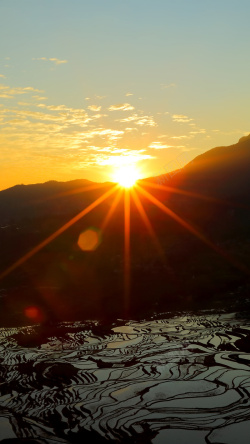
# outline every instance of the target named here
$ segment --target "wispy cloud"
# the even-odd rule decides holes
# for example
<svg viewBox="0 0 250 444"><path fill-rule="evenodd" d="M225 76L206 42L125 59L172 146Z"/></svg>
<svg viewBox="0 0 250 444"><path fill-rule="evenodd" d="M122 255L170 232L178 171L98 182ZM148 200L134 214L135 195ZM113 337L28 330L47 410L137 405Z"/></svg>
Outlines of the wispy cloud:
<svg viewBox="0 0 250 444"><path fill-rule="evenodd" d="M29 106L32 104L30 102L26 102L20 101L19 100L18 105L23 106Z"/></svg>
<svg viewBox="0 0 250 444"><path fill-rule="evenodd" d="M31 97L39 101L44 100L48 100L48 98L43 96L35 95L34 95Z"/></svg>
<svg viewBox="0 0 250 444"><path fill-rule="evenodd" d="M188 117L188 116L180 114L174 114L172 117L174 122L188 123L189 122L193 121L193 119Z"/></svg>
<svg viewBox="0 0 250 444"><path fill-rule="evenodd" d="M124 165L133 164L139 162L143 160L153 159L155 157L149 154L148 154L143 150L129 150L124 149L122 150L112 150L112 155L108 154L104 152L93 153L89 155L87 161L89 166L91 165L108 166L119 167ZM94 147L98 152L98 147ZM106 151L106 149L105 149L101 151Z"/></svg>
<svg viewBox="0 0 250 444"><path fill-rule="evenodd" d="M191 135L204 134L206 133L206 130L204 129L198 129L195 131L191 131L190 133Z"/></svg>
<svg viewBox="0 0 250 444"><path fill-rule="evenodd" d="M169 137L172 139L188 139L192 137L189 135L182 135L180 136L175 136Z"/></svg>
<svg viewBox="0 0 250 444"><path fill-rule="evenodd" d="M97 112L101 110L101 106L94 105L90 105L89 107L88 105L88 109L94 112Z"/></svg>
<svg viewBox="0 0 250 444"><path fill-rule="evenodd" d="M0 74L0 78L6 78L6 76L2 74Z"/></svg>
<svg viewBox="0 0 250 444"><path fill-rule="evenodd" d="M57 58L50 58L49 61L51 61L55 63L57 65L68 63L68 61L66 60L61 60Z"/></svg>
<svg viewBox="0 0 250 444"><path fill-rule="evenodd" d="M174 148L174 146L170 145L163 144L160 142L159 142L155 141L157 142L152 142L149 146L149 148L154 149L163 149Z"/></svg>
<svg viewBox="0 0 250 444"><path fill-rule="evenodd" d="M0 106L0 155L1 161L6 162L10 159L27 168L28 163L31 169L39 164L45 169L53 164L55 169L68 170L84 168L89 166L107 172L114 167L127 163L132 163L169 156L167 151L159 152L163 150L181 148L177 146L173 146L176 142L170 138L182 139L196 136L187 132L187 136L170 133L171 129L162 126L164 107L161 114L151 113L142 108L138 109L129 103L120 103L126 98L116 100L99 102L105 97L91 94L90 98L86 97L85 109L58 103L53 104L46 102L45 93L31 86L21 87L6 86L3 81L0 85L0 95L13 99L7 103L12 105ZM189 122L189 118L181 114L170 115L170 120ZM187 127L195 133L203 131L196 127ZM185 133L183 126L178 125L179 133ZM41 58L46 62L57 63L53 60ZM101 110L107 112L101 114ZM128 96L133 94L127 92ZM157 127L159 122L159 132Z"/></svg>
<svg viewBox="0 0 250 444"><path fill-rule="evenodd" d="M125 129L127 132L138 131L138 128L132 127L126 127ZM145 134L147 134L146 132ZM143 133L142 134L143 136Z"/></svg>
<svg viewBox="0 0 250 444"><path fill-rule="evenodd" d="M124 131L111 129L112 128L95 128L85 131L86 132L82 133L82 136L84 136L86 140L92 139L95 137L107 138L107 140L111 142L116 141L121 138L124 134Z"/></svg>
<svg viewBox="0 0 250 444"><path fill-rule="evenodd" d="M129 96L134 96L132 95L134 94L129 92L124 95L128 97Z"/></svg>
<svg viewBox="0 0 250 444"><path fill-rule="evenodd" d="M44 92L40 90L32 87L12 87L1 84L0 85L0 97L3 98L11 99L15 97L17 95L26 94L32 92L40 92L38 93Z"/></svg>
<svg viewBox="0 0 250 444"><path fill-rule="evenodd" d="M110 111L118 111L122 110L123 111L134 110L134 107L131 105L127 103L123 103L125 104L118 104L112 105L107 109Z"/></svg>
<svg viewBox="0 0 250 444"><path fill-rule="evenodd" d="M161 88L164 89L173 88L171 87L176 87L176 84L175 83L171 83L169 84L161 84Z"/></svg>
<svg viewBox="0 0 250 444"><path fill-rule="evenodd" d="M43 61L49 61L55 63L57 65L68 63L68 60L61 60L57 58L51 58L42 57L38 58L32 58L32 60Z"/></svg>
<svg viewBox="0 0 250 444"><path fill-rule="evenodd" d="M133 122L137 125L146 126L157 126L157 125L153 117L154 116L151 116L134 114L131 116L116 121L123 122Z"/></svg>

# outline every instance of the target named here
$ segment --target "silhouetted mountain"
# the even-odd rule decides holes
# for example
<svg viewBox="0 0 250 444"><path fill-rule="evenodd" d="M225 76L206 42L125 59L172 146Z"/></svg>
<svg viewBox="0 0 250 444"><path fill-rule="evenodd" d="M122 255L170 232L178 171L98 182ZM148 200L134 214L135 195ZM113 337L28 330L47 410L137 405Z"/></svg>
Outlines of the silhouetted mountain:
<svg viewBox="0 0 250 444"><path fill-rule="evenodd" d="M0 223L7 223L12 220L15 222L25 217L34 217L55 214L64 214L71 210L81 210L85 202L91 201L94 196L95 199L95 188L92 192L89 188L101 185L87 180L72 180L74 181L64 182L50 181L42 184L22 185L17 185L8 189L4 190L0 192ZM103 184L104 188L111 184Z"/></svg>
<svg viewBox="0 0 250 444"><path fill-rule="evenodd" d="M227 306L237 299L246 301L249 286L250 232L250 136L242 138L236 145L215 148L197 157L181 170L160 177L140 181L141 186L174 212L192 227L189 231L164 213L145 197L139 196L157 236L165 258L156 249L153 241L141 219L136 207L131 199L131 284L129 312L124 312L124 204L121 200L108 226L101 231L102 224L114 200L114 194L0 282L0 298L2 302L1 322L7 324L27 323L24 314L24 308L31 304L40 307L44 320L57 319L113 318L119 316L144 316L153 312L181 308L193 309L208 306ZM111 188L113 183L97 184L83 180L62 183L53 181L44 184L20 185L0 192L0 273ZM79 234L92 226L99 234L99 247L93 252L82 251L78 245ZM199 238L193 234L195 229L199 234ZM183 195L177 190L185 190Z"/></svg>
<svg viewBox="0 0 250 444"><path fill-rule="evenodd" d="M250 166L250 135L240 139L239 142L228 147L220 147L214 148L198 156L187 165L174 175L170 173L164 176L167 185L169 185L196 192L208 194L218 198L228 198L245 200L249 200L250 180L249 168Z"/></svg>

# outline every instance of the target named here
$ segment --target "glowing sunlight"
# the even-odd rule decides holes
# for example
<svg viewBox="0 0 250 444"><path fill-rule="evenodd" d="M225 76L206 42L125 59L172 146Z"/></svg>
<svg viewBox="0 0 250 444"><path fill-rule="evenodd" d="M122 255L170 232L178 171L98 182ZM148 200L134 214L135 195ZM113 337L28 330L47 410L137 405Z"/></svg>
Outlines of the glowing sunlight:
<svg viewBox="0 0 250 444"><path fill-rule="evenodd" d="M136 182L139 178L139 173L135 166L130 164L126 165L124 165L116 170L115 173L113 177L115 182L119 183L119 185L125 188L130 188L134 186Z"/></svg>

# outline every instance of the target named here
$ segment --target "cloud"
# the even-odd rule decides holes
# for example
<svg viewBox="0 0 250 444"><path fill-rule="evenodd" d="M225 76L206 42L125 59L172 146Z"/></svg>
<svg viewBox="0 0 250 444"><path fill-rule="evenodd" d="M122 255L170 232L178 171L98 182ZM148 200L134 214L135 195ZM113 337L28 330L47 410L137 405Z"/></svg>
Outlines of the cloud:
<svg viewBox="0 0 250 444"><path fill-rule="evenodd" d="M186 135L183 135L179 136L173 136L169 138L174 139L183 139L187 138L188 139L192 137L190 136Z"/></svg>
<svg viewBox="0 0 250 444"><path fill-rule="evenodd" d="M123 111L134 110L134 106L128 103L118 103L110 106L110 110L121 111L121 115L106 111L106 115L100 112L110 105L100 106L104 102L99 102L95 95L91 96L90 102L85 101L85 108L74 108L61 103L48 104L42 92L31 86L27 86L20 88L0 85L0 94L4 95L9 98L16 98L13 105L0 108L0 123L1 127L0 144L3 150L0 154L1 159L14 159L26 167L34 168L41 164L44 169L55 163L55 168L69 172L69 168L77 169L89 166L99 168L107 166L106 171L111 167L115 167L124 163L133 163L156 158L156 151L139 148L147 146L151 140L158 140L154 129L157 125L154 115L148 115L142 110L123 113ZM149 148L157 150L171 147L163 139L159 142L153 142ZM147 143L143 138L138 142L137 134L141 136L142 131L146 131ZM48 63L49 59L43 57L44 61ZM117 117L125 117L117 121ZM104 97L98 96L100 100Z"/></svg>
<svg viewBox="0 0 250 444"><path fill-rule="evenodd" d="M11 99L15 97L17 95L26 94L32 92L38 92L40 93L44 91L42 91L38 89L36 89L32 87L12 87L1 84L0 85L0 97L5 98Z"/></svg>
<svg viewBox="0 0 250 444"><path fill-rule="evenodd" d="M86 149L90 149L95 151L104 152L114 152L114 150L116 154L119 153L125 152L128 150L126 149L119 149L115 147L110 146L106 146L102 147L93 145L89 145Z"/></svg>
<svg viewBox="0 0 250 444"><path fill-rule="evenodd" d="M18 105L23 106L29 106L32 105L28 102L24 102L20 101L19 100Z"/></svg>
<svg viewBox="0 0 250 444"><path fill-rule="evenodd" d="M45 108L49 110L56 111L69 111L74 109L67 107L64 105L49 105L41 104L37 104L36 106L41 108Z"/></svg>
<svg viewBox="0 0 250 444"><path fill-rule="evenodd" d="M62 122L67 120L63 114L56 115L48 114L42 112L38 112L29 110L21 110L16 112L16 114L19 116L29 117L35 120L48 121L55 121Z"/></svg>
<svg viewBox="0 0 250 444"><path fill-rule="evenodd" d="M109 129L111 128L94 128L96 129L85 131L87 132L82 133L86 138L87 139L96 137L100 137L105 138L105 137L110 141L115 141L122 137L124 135L124 131Z"/></svg>
<svg viewBox="0 0 250 444"><path fill-rule="evenodd" d="M9 109L8 112L14 114L18 118L24 118L31 119L37 121L57 122L61 124L66 129L72 127L72 125L82 127L86 127L87 123L93 120L83 109L69 108L64 105L54 106L53 105L37 104L36 107L42 108L42 111L35 111L31 109ZM25 102L18 102L22 106L34 106L34 104L30 104ZM46 110L46 112L43 111Z"/></svg>
<svg viewBox="0 0 250 444"><path fill-rule="evenodd" d="M196 131L191 131L190 134L194 135L201 134L205 134L206 132L206 130L204 129L199 129Z"/></svg>
<svg viewBox="0 0 250 444"><path fill-rule="evenodd" d="M157 125L152 116L141 116L137 114L135 114L133 115L128 117L120 120L116 120L122 123L125 122L133 122L137 125L146 126L157 126Z"/></svg>
<svg viewBox="0 0 250 444"><path fill-rule="evenodd" d="M161 88L164 89L171 88L172 87L176 87L176 84L175 83L171 83L169 84L161 84Z"/></svg>
<svg viewBox="0 0 250 444"><path fill-rule="evenodd" d="M7 77L2 74L0 74L0 78L5 78Z"/></svg>
<svg viewBox="0 0 250 444"><path fill-rule="evenodd" d="M39 101L42 100L48 100L48 98L46 97L41 96L37 95L34 95L31 97Z"/></svg>
<svg viewBox="0 0 250 444"><path fill-rule="evenodd" d="M138 128L127 127L127 128L124 129L128 132L137 131L138 131ZM145 134L147 134L146 132Z"/></svg>
<svg viewBox="0 0 250 444"><path fill-rule="evenodd" d="M0 156L2 162L18 162L20 168L34 168L38 165L44 168L56 162L56 168L61 170L71 168L82 168L88 166L96 167L115 164L111 157L116 156L116 163L119 156L125 156L127 160L129 152L125 147L116 147L117 142L123 137L126 131L116 127L111 129L108 124L103 127L95 125L96 119L103 115L96 113L90 115L83 109L74 108L64 105L50 105L43 103L38 103L21 101L15 106L7 108L0 107L0 123L1 127L0 140L1 151ZM133 153L133 161L150 158L149 154L137 151ZM33 92L34 87L26 87L23 91L27 94ZM2 88L2 91L10 91Z"/></svg>
<svg viewBox="0 0 250 444"><path fill-rule="evenodd" d="M188 117L188 116L180 114L174 114L172 117L174 122L188 123L189 122L193 121L193 119Z"/></svg>
<svg viewBox="0 0 250 444"><path fill-rule="evenodd" d="M42 92L41 91L32 87L24 87L23 90L24 91L38 92Z"/></svg>
<svg viewBox="0 0 250 444"><path fill-rule="evenodd" d="M68 63L68 61L66 60L61 60L57 58L50 58L42 57L40 58L32 58L32 60L45 61L50 61L56 64L57 65Z"/></svg>
<svg viewBox="0 0 250 444"><path fill-rule="evenodd" d="M134 107L131 105L127 103L123 103L125 104L120 104L112 105L107 109L110 111L118 111L122 110L123 111L134 110Z"/></svg>
<svg viewBox="0 0 250 444"><path fill-rule="evenodd" d="M135 122L135 124L143 126L145 125L146 126L157 126L157 125L152 116L144 116L140 118Z"/></svg>
<svg viewBox="0 0 250 444"><path fill-rule="evenodd" d="M122 154L113 150L112 155L101 153L97 153L89 157L88 162L92 159L93 164L101 166L108 166L119 167L125 165L132 164L136 163L140 161L154 158L155 157L149 154L145 154L144 150L123 150Z"/></svg>
<svg viewBox="0 0 250 444"><path fill-rule="evenodd" d="M87 107L89 108L87 109L89 109L94 112L97 112L101 110L101 106L91 105Z"/></svg>
<svg viewBox="0 0 250 444"><path fill-rule="evenodd" d="M49 60L53 62L57 65L68 63L68 61L66 60L61 60L57 58L50 58Z"/></svg>
<svg viewBox="0 0 250 444"><path fill-rule="evenodd" d="M149 148L154 149L164 149L173 148L175 147L171 145L167 145L160 143L162 142L152 142L149 146Z"/></svg>
<svg viewBox="0 0 250 444"><path fill-rule="evenodd" d="M39 108L46 109L50 111L56 112L61 111L57 114L53 113L54 114L44 114L44 116L49 117L51 117L52 120L57 119L69 124L77 124L80 126L86 126L86 122L87 123L93 120L97 116L91 117L90 117L84 109L72 108L65 105L47 105L43 103L35 105ZM39 113L31 111L33 115L37 115L38 117L43 115L43 113Z"/></svg>
<svg viewBox="0 0 250 444"><path fill-rule="evenodd" d="M128 97L129 96L134 96L132 95L134 94L129 92L124 95Z"/></svg>

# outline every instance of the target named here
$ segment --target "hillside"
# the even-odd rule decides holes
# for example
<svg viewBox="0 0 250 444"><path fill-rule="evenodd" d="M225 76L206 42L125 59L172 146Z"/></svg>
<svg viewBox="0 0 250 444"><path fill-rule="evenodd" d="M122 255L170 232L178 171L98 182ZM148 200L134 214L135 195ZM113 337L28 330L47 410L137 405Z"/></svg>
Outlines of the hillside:
<svg viewBox="0 0 250 444"><path fill-rule="evenodd" d="M216 197L236 199L240 198L244 201L249 199L250 181L249 166L250 168L250 135L240 139L238 143L227 147L216 147L198 156L171 178L168 180L168 175L165 175L166 183L169 185L187 190L208 194Z"/></svg>

